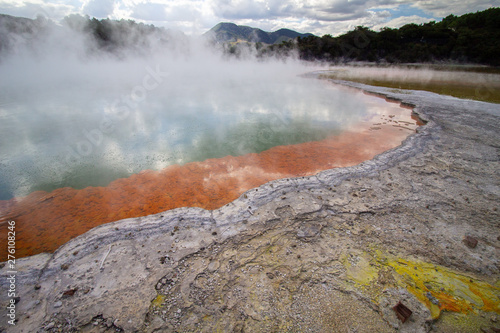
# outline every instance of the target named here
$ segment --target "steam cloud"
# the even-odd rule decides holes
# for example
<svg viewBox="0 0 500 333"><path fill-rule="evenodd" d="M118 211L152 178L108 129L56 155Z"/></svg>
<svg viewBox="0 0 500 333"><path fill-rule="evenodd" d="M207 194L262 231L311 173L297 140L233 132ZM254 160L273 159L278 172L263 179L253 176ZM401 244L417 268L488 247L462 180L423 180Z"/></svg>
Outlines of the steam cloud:
<svg viewBox="0 0 500 333"><path fill-rule="evenodd" d="M221 48L200 37L188 37L181 33L128 22L110 23L105 32L108 42L103 43L88 27L87 18L74 16L58 24L43 19L12 21L3 16L0 21L2 43L0 51L0 116L3 120L0 136L0 154L3 162L0 166L0 199L23 196L37 189L50 190L64 186L81 187L104 184L119 177L124 177L147 168L160 169L168 165L208 157L198 154L208 137L223 140L224 134L217 123L224 122L235 128L242 122L258 124L271 114L286 122L291 120L281 114L283 109L300 114L303 119L312 119L316 113L324 113L330 102L325 92L315 92L315 83L307 88L297 83L298 75L315 69L300 62L296 57L259 59L251 47L241 48L238 57L228 57ZM315 111L304 103L304 95L320 100ZM236 154L248 153L240 143L230 148ZM348 118L350 107L345 107L344 115L338 114L331 122L340 122L342 117ZM208 104L212 113L200 123L196 121L205 111ZM198 147L197 152L187 153L173 147ZM179 118L192 119L192 123L180 125ZM170 121L161 120L164 113L169 113ZM251 111L240 109L244 103Z"/></svg>
<svg viewBox="0 0 500 333"><path fill-rule="evenodd" d="M105 185L116 178L125 177L145 169L160 169L169 165L229 154L238 155L270 148L264 138L272 138L275 144L280 144L279 137L293 137L292 132L308 127L312 132L321 133L325 127L331 129L354 122L366 111L363 103L337 90L328 88L316 81L305 84L297 75L314 70L326 68L327 64L301 62L295 54L260 57L255 46L243 44L232 55L228 55L226 46L214 44L202 37L189 37L181 33L127 21L98 21L79 16L70 16L58 24L40 17L32 20L0 16L0 118L2 122L0 130L0 200L26 195L37 189L50 190L63 186L82 187L93 185ZM470 73L405 68L333 67L343 80L367 77L389 80L404 80L420 82L474 80L475 76ZM262 135L250 139L241 135L253 131ZM483 75L477 77L478 84L486 80ZM224 142L224 150L216 148Z"/></svg>

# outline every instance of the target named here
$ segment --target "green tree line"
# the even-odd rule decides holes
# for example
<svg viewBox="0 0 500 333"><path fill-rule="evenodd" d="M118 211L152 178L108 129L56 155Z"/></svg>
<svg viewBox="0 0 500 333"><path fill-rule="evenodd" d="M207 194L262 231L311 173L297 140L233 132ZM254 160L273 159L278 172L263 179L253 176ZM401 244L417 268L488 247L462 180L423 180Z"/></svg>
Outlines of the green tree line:
<svg viewBox="0 0 500 333"><path fill-rule="evenodd" d="M301 58L305 60L352 61L365 61L374 62L385 61L391 63L408 63L423 62L452 61L500 66L500 8L491 8L485 11L467 14L460 16L449 15L440 22L431 22L423 24L408 24L398 29L384 28L378 33L360 25L354 30L337 37L326 35L321 37L311 36L297 39L297 43L291 47L297 48Z"/></svg>
<svg viewBox="0 0 500 333"><path fill-rule="evenodd" d="M99 20L95 18L73 14L68 16L63 19L63 24L76 31L84 32L91 35L97 43L99 48L109 51L114 51L118 49L126 49L130 48L141 49L148 49L151 40L147 37L155 36L156 41L165 42L166 36L164 29L141 23L137 23L132 20L115 20L105 19Z"/></svg>
<svg viewBox="0 0 500 333"><path fill-rule="evenodd" d="M500 66L500 8L491 8L484 11L466 14L461 16L449 15L441 21L422 24L408 24L398 29L386 28L376 32L366 27L360 26L345 34L335 37L330 35L299 37L295 40L270 45L259 43L248 45L237 45L229 44L222 51L232 56L239 56L243 47L254 47L259 58L273 57L286 58L292 54L298 54L302 60L318 60L336 62L360 61L398 63L437 62L450 62L471 63ZM140 53L148 53L155 47L180 50L185 53L188 48L187 36L130 20L115 20L90 18L87 16L71 15L64 18L63 25L73 30L83 32L92 36L97 48L109 52L115 52L123 50L134 50ZM34 20L0 15L0 52L10 49L16 40L12 35L22 35L32 41L37 39L49 27L56 29L55 24L38 19Z"/></svg>

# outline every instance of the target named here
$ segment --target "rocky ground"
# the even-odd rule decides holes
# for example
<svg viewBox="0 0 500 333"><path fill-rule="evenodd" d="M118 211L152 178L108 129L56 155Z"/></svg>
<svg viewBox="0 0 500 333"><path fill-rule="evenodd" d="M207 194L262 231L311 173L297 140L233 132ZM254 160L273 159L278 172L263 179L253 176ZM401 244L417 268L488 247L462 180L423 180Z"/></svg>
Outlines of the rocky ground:
<svg viewBox="0 0 500 333"><path fill-rule="evenodd" d="M248 191L237 200L217 210L209 211L193 208L184 208L146 217L124 220L100 226L62 246L53 254L43 254L16 261L17 323L9 326L3 314L0 328L9 332L215 332L498 332L500 328L500 211L500 105L469 101L423 92L410 92L338 81L342 84L360 88L415 107L414 111L428 123L397 147L355 167L328 170L311 177L279 180ZM1 269L1 304L4 312L8 303L8 265ZM404 307L398 311L393 310L400 301Z"/></svg>

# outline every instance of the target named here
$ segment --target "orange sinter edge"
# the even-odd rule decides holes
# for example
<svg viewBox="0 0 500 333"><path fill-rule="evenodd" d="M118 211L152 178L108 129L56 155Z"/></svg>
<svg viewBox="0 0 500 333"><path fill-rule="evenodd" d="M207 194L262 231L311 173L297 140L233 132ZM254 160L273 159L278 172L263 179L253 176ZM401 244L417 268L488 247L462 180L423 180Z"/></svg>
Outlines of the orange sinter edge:
<svg viewBox="0 0 500 333"><path fill-rule="evenodd" d="M199 207L210 210L218 208L236 199L246 191L276 179L313 175L323 170L356 165L392 148L396 147L422 123L406 108L399 108L400 114L379 117L380 123L368 122L357 126L356 131L347 131L320 141L284 146L278 146L257 154L253 153L235 157L231 156L180 165L173 165L159 171L146 170L126 178L115 180L105 187L89 187L79 190L67 187L57 189L51 192L38 191L21 198L0 201L0 238L7 239L8 221L16 221L16 258L33 255L44 252L52 252L65 243L99 225L122 219L149 215L180 207ZM0 262L7 259L7 246L0 249Z"/></svg>

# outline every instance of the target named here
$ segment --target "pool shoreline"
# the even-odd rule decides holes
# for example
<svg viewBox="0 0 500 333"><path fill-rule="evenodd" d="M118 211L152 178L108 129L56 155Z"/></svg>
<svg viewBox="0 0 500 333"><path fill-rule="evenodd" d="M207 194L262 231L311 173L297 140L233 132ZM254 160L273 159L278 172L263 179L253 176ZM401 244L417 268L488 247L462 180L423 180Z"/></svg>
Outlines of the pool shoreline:
<svg viewBox="0 0 500 333"><path fill-rule="evenodd" d="M17 261L18 321L15 332L24 331L100 327L105 331L143 332L204 329L289 330L310 329L314 331L345 329L345 323L358 323L357 330L424 332L433 328L452 332L461 324L469 330L499 326L491 317L500 314L500 261L500 235L498 231L500 192L499 169L500 105L466 100L419 91L400 91L345 81L331 81L414 106L414 112L426 123L400 145L356 166L323 171L314 176L276 180L250 190L231 203L212 211L195 208L180 208L153 215L114 222L99 226L61 246L55 253L32 256ZM411 319L403 323L391 309L400 301L412 311ZM469 279L464 288L477 291L477 299L463 298L464 290L450 286L464 276ZM433 281L425 275L430 264L441 277ZM414 277L402 269L409 265L423 273ZM8 269L3 267L1 273L3 289ZM478 242L475 246L466 241L468 236ZM14 331L3 322L1 328ZM0 299L7 302L5 292Z"/></svg>
<svg viewBox="0 0 500 333"><path fill-rule="evenodd" d="M277 179L316 175L319 171L339 167L353 166L370 159L384 151L398 146L404 138L414 132L419 122L409 111L408 107L394 104L377 96L371 98L368 115L343 130L321 139L286 145L278 145L260 152L253 152L234 156L230 155L177 165L171 165L159 170L144 170L125 178L116 179L105 186L92 186L81 189L66 187L56 189L50 192L38 191L23 197L0 202L0 237L7 237L7 220L15 220L18 232L16 236L16 257L20 258L45 252L51 253L70 240L99 225L123 219L150 215L181 207L197 207L209 210L217 209L233 201L248 190ZM7 258L7 249L0 248L0 261ZM354 89L347 96L365 97L362 93ZM335 89L348 89L336 84ZM336 106L332 105L333 113Z"/></svg>

